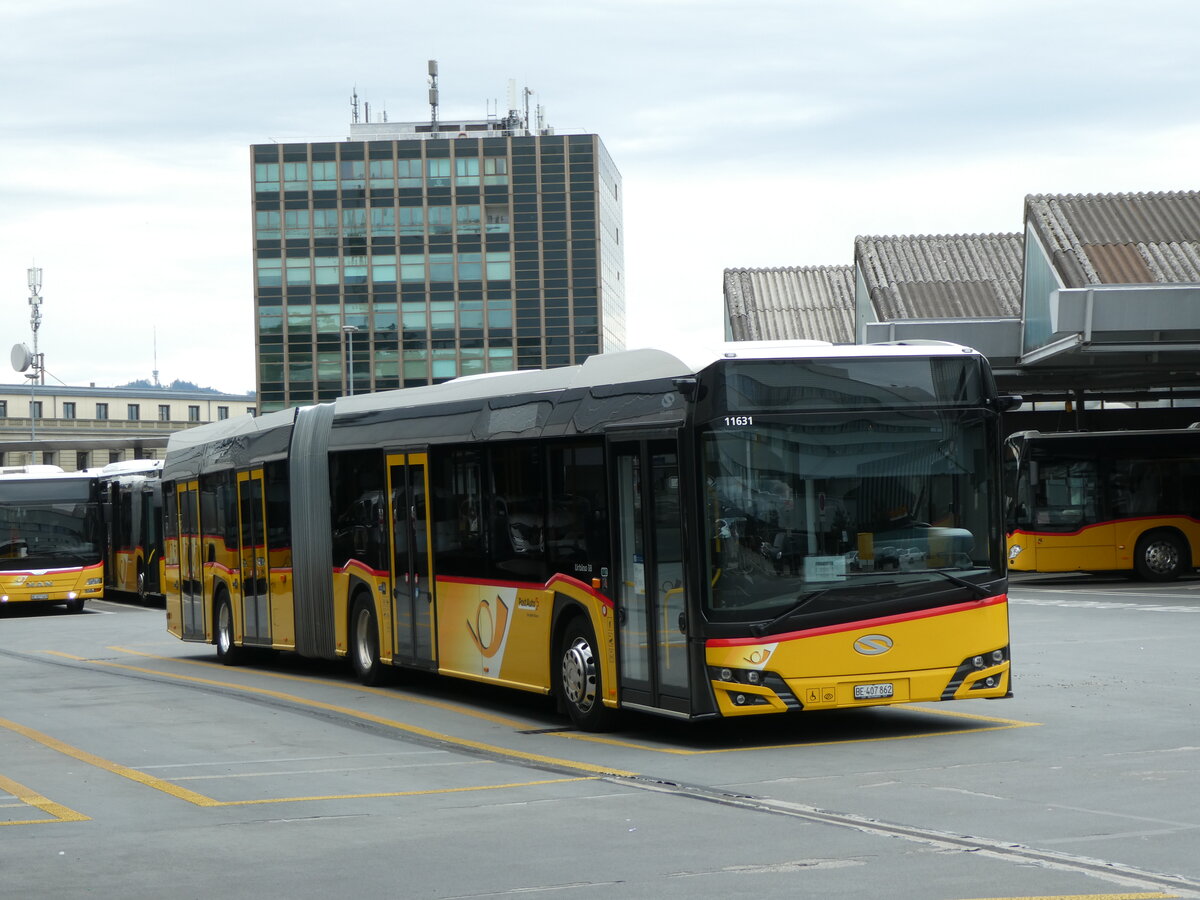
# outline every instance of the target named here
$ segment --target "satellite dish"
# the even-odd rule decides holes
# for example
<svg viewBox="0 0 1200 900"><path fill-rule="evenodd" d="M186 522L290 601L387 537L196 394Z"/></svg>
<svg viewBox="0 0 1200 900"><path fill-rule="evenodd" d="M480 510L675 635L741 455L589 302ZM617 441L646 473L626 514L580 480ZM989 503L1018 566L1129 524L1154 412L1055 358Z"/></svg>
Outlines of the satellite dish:
<svg viewBox="0 0 1200 900"><path fill-rule="evenodd" d="M24 372L28 370L33 362L33 356L28 346L22 343L18 343L13 346L11 353L11 360L14 370L18 372Z"/></svg>

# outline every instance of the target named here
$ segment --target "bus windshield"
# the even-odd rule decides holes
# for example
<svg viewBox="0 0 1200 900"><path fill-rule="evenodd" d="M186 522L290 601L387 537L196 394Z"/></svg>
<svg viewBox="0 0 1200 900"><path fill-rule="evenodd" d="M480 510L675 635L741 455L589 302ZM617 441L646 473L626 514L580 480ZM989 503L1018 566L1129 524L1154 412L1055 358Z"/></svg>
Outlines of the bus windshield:
<svg viewBox="0 0 1200 900"><path fill-rule="evenodd" d="M91 492L90 483L84 480L66 480L55 482L7 480L0 482L0 571L62 568L96 564L102 559L99 511Z"/></svg>
<svg viewBox="0 0 1200 900"><path fill-rule="evenodd" d="M977 583L1002 576L1003 564L996 554L999 505L990 449L995 427L980 410L893 410L857 416L796 415L788 417L753 416L752 427L737 428L737 417L723 418L702 434L711 589L705 612L713 622L756 622L795 612L831 612L900 597L945 596L948 603L983 595Z"/></svg>

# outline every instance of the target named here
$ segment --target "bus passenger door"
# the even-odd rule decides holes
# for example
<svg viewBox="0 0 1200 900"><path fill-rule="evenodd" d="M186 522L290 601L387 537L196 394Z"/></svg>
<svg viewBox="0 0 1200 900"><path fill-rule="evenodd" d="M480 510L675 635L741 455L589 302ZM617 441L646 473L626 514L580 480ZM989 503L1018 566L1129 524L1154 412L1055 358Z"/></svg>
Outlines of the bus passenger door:
<svg viewBox="0 0 1200 900"><path fill-rule="evenodd" d="M197 481L179 484L177 492L179 508L180 575L180 591L182 599L183 639L207 639L205 627L205 605L203 593L202 542L200 519L200 502L199 485Z"/></svg>
<svg viewBox="0 0 1200 900"><path fill-rule="evenodd" d="M395 624L395 657L397 661L431 668L436 664L435 615L431 558L432 550L426 498L428 494L428 456L424 453L388 455L389 518L391 523L393 620Z"/></svg>
<svg viewBox="0 0 1200 900"><path fill-rule="evenodd" d="M674 438L615 442L612 456L616 488L617 563L615 601L618 626L621 695L623 704L686 713L691 710L688 653L685 581L678 455Z"/></svg>
<svg viewBox="0 0 1200 900"><path fill-rule="evenodd" d="M243 638L246 644L271 644L269 577L269 565L265 529L263 470L258 468L238 474L239 558L242 604Z"/></svg>

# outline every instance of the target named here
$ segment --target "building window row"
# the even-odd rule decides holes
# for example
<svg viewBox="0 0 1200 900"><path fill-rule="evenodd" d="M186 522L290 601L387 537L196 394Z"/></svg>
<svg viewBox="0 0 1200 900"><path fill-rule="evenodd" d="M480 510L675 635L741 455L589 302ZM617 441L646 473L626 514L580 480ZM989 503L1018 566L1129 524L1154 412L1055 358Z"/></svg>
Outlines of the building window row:
<svg viewBox="0 0 1200 900"><path fill-rule="evenodd" d="M259 162L254 165L255 192L280 191L304 191L408 188L415 189L430 187L507 185L509 181L508 159L501 157L463 157L452 160L448 158L355 160L271 163Z"/></svg>
<svg viewBox="0 0 1200 900"><path fill-rule="evenodd" d="M256 240L289 240L331 237L381 237L406 236L504 234L510 233L509 212L507 205L460 204L455 206L450 205L355 208L336 209L260 210L256 212Z"/></svg>
<svg viewBox="0 0 1200 900"><path fill-rule="evenodd" d="M390 284L397 283L507 281L512 279L512 256L510 251L403 254L377 254L372 256L257 258L258 287L269 287L314 285Z"/></svg>

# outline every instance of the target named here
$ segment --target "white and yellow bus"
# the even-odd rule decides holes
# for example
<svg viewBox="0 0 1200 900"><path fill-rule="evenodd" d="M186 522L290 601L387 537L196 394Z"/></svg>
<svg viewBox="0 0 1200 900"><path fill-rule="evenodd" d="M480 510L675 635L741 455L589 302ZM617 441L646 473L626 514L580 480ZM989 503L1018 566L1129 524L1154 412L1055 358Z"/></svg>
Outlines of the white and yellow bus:
<svg viewBox="0 0 1200 900"><path fill-rule="evenodd" d="M65 605L70 612L81 612L87 599L102 599L104 590L103 535L97 478L82 473L65 473L56 466L27 466L0 472L0 606L12 604Z"/></svg>
<svg viewBox="0 0 1200 900"><path fill-rule="evenodd" d="M694 719L1009 695L1009 640L1000 481L1000 412L1014 401L997 394L986 360L974 351L948 344L845 346L732 343L696 363L651 350L599 355L576 367L480 376L200 426L172 437L163 473L167 628L183 640L213 643L228 664L254 646L348 660L364 683L376 683L393 667L418 669L555 696L579 728L601 729L623 708Z"/></svg>

